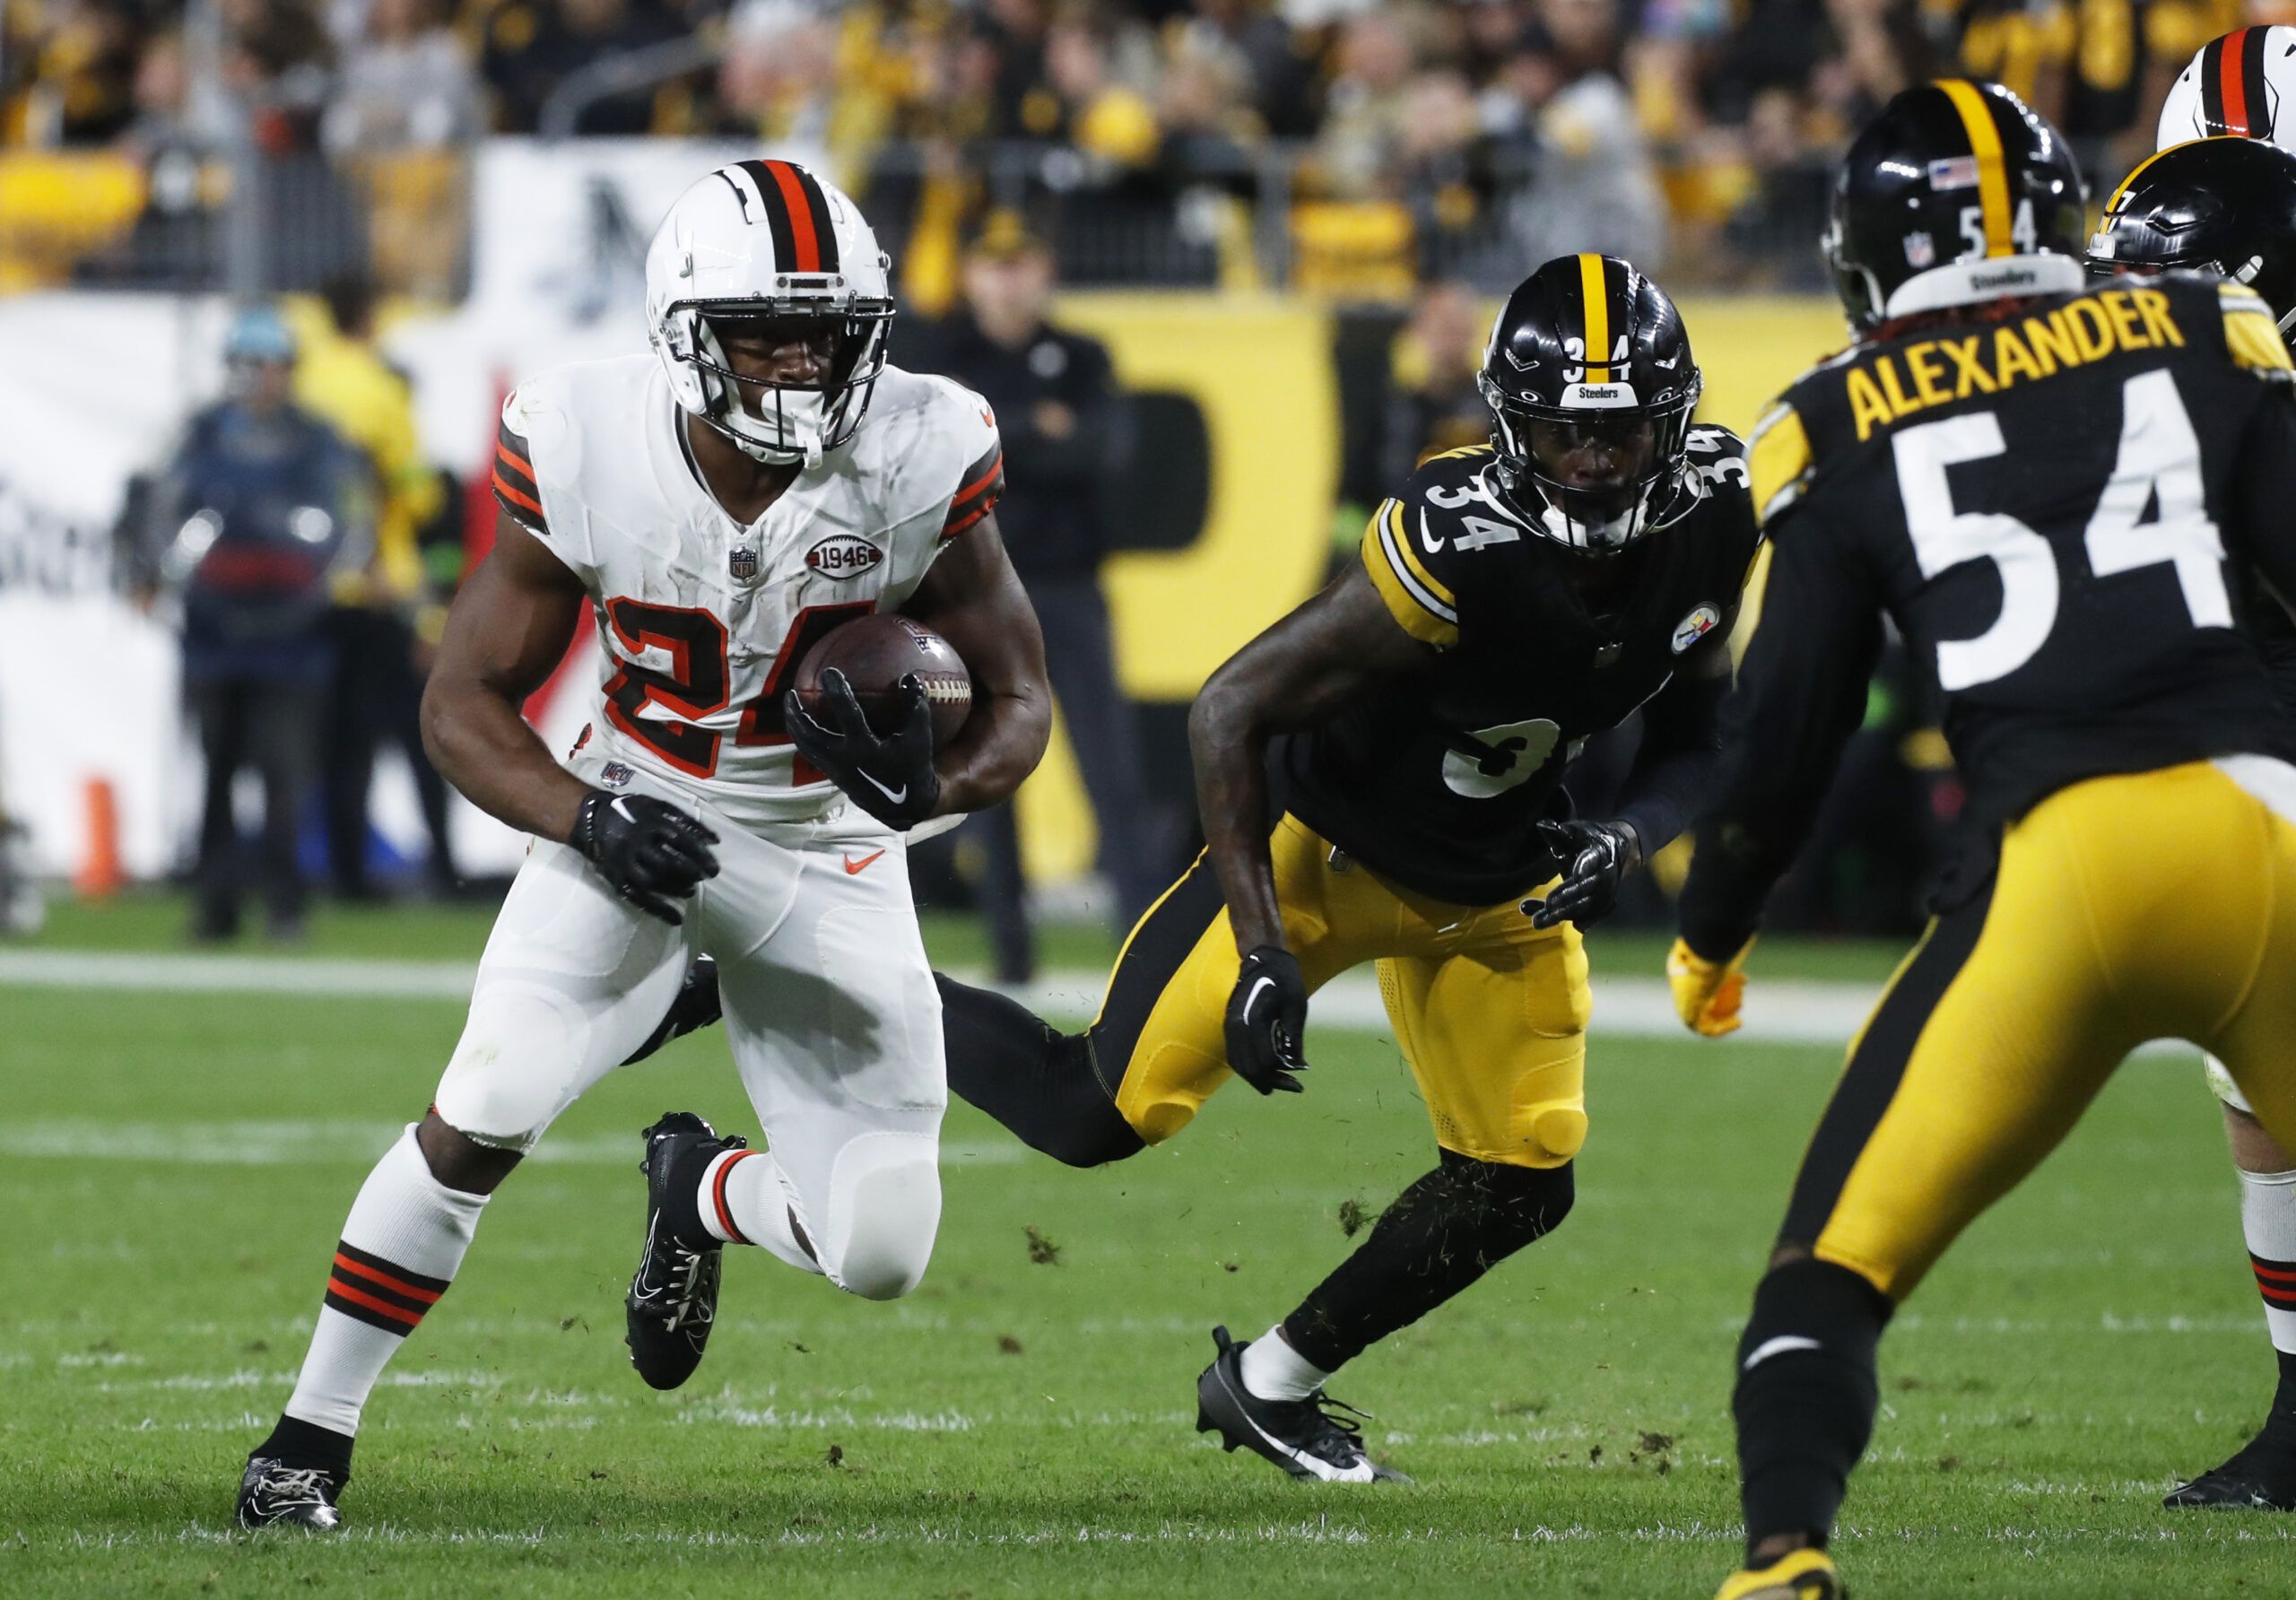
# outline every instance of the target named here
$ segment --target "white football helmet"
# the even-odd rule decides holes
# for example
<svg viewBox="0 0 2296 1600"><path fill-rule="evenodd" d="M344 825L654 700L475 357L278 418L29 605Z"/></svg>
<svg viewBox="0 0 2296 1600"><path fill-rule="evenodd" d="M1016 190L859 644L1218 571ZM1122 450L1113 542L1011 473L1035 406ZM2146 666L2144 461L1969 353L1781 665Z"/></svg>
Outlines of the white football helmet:
<svg viewBox="0 0 2296 1600"><path fill-rule="evenodd" d="M802 166L782 161L748 160L721 167L692 186L674 203L649 245L646 265L648 334L678 404L761 462L813 465L851 439L860 424L886 359L885 336L894 309L889 288L890 261L849 196ZM828 378L818 387L761 386L741 378L728 366L713 319L831 317L841 323ZM761 397L752 405L744 400L744 384Z"/></svg>
<svg viewBox="0 0 2296 1600"><path fill-rule="evenodd" d="M2164 101L2156 135L2156 150L2197 139L2230 135L2264 139L2296 153L2296 26L2254 26L2233 30L2205 45L2178 76Z"/></svg>

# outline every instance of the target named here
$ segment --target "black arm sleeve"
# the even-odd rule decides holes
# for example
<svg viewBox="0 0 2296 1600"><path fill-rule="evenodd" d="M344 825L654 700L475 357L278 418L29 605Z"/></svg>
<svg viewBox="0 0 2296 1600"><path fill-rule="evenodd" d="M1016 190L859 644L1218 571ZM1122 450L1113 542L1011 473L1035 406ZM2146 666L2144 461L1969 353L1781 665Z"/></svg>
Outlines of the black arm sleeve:
<svg viewBox="0 0 2296 1600"><path fill-rule="evenodd" d="M1618 804L1621 819L1633 827L1646 859L1668 845L1700 813L1709 796L1721 750L1719 714L1731 683L1726 663L1726 621L1700 649L1724 652L1722 670L1680 674L1642 709L1642 737Z"/></svg>
<svg viewBox="0 0 2296 1600"><path fill-rule="evenodd" d="M1796 854L1848 739L1863 719L1870 680L1883 640L1879 594L1869 570L1847 540L1816 521L1806 502L1779 523L1760 622L1741 664L1738 686L1721 713L1723 749L1712 805L1698 830L1698 847L1679 907L1683 936L1695 952L1710 960L1726 959L1753 935L1769 891Z"/></svg>

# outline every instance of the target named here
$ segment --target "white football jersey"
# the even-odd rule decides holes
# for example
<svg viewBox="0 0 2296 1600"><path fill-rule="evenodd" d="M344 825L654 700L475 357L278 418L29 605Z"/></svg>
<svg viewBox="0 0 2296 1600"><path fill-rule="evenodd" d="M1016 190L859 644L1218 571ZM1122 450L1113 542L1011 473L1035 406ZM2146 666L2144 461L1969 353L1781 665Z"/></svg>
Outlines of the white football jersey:
<svg viewBox="0 0 2296 1600"><path fill-rule="evenodd" d="M1001 449L991 410L978 396L947 379L886 367L856 437L799 475L755 524L739 525L702 485L684 442L683 417L651 353L563 367L526 382L506 401L493 478L497 500L579 577L592 596L603 659L587 739L608 755L697 794L739 822L767 823L817 816L837 796L820 772L798 760L783 729L781 698L804 655L831 629L865 613L898 609L948 542L987 515L1003 489Z"/></svg>

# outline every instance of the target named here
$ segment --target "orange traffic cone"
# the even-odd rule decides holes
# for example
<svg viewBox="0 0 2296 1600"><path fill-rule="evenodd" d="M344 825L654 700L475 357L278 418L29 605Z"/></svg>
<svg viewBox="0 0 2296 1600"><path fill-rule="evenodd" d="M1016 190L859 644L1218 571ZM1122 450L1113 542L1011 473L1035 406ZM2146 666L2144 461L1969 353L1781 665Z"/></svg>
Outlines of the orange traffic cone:
<svg viewBox="0 0 2296 1600"><path fill-rule="evenodd" d="M85 899L101 899L116 894L126 883L119 851L119 825L115 789L109 778L93 776L85 781L88 843L83 865L74 882L77 894Z"/></svg>

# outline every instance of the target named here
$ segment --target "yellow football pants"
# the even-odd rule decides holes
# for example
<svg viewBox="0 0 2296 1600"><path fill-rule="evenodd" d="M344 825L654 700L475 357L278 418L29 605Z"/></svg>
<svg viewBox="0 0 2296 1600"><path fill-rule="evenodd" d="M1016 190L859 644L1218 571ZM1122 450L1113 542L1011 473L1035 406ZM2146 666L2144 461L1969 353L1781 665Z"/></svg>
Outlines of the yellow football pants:
<svg viewBox="0 0 2296 1600"><path fill-rule="evenodd" d="M2184 1038L2218 1054L2277 1139L2296 1137L2296 773L2263 758L2239 757L2081 783L2050 796L2005 832L1994 881L1969 904L1939 917L1902 965L1850 1051L1844 1074L1805 1158L1780 1240L1860 1274L1894 1299L1905 1299L1965 1226L2024 1178L2066 1134L2127 1052L2152 1038Z"/></svg>
<svg viewBox="0 0 2296 1600"><path fill-rule="evenodd" d="M1347 969L1375 960L1387 1013L1444 1148L1482 1161L1535 1167L1557 1167L1575 1155L1586 1135L1583 1068L1589 998L1584 948L1574 926L1535 930L1516 900L1484 909L1456 906L1401 891L1342 855L1295 818L1284 817L1270 840L1283 932L1311 992ZM1240 966L1220 888L1209 863L1201 857L1135 927L1120 955L1091 1036L1099 1071L1122 1077L1111 1085L1118 1110L1146 1143L1160 1143L1181 1129L1231 1074L1224 1057L1223 1018Z"/></svg>

